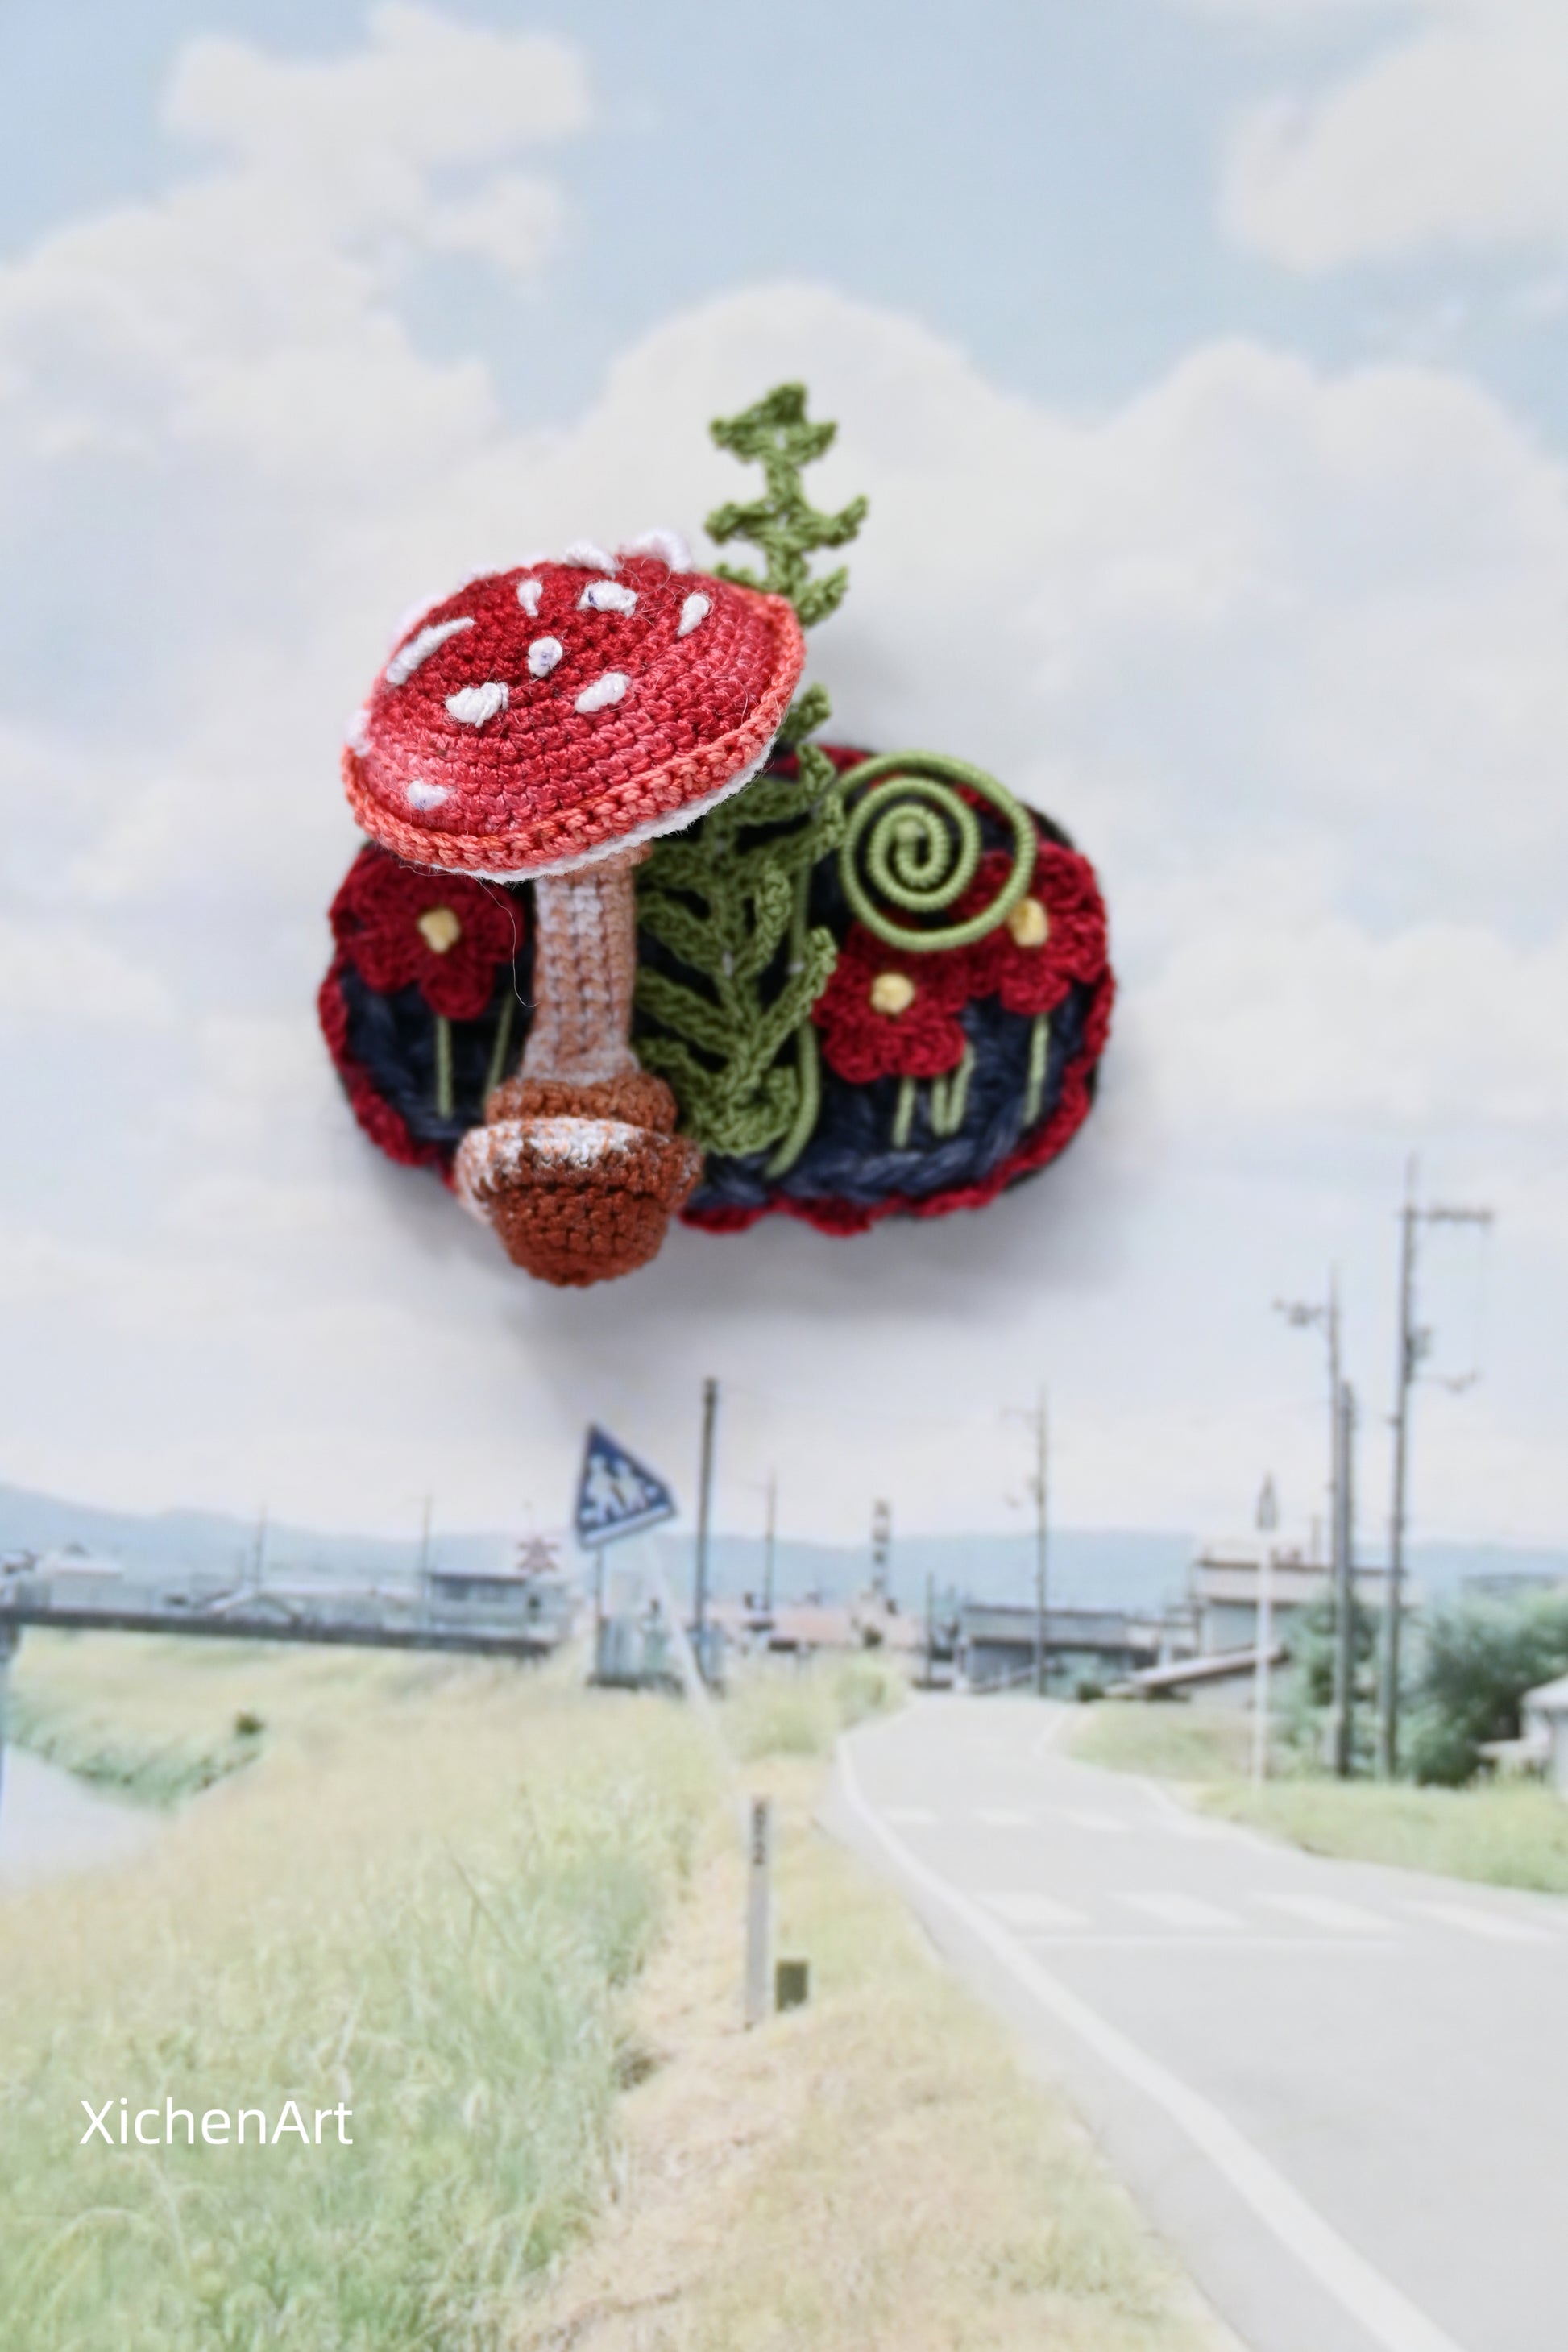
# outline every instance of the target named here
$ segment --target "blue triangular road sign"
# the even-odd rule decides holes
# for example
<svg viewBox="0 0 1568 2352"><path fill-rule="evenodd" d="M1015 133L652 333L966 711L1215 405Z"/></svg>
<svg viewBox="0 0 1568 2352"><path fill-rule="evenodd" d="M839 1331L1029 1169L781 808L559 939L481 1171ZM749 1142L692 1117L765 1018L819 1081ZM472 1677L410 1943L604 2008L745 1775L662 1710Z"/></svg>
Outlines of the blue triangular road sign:
<svg viewBox="0 0 1568 2352"><path fill-rule="evenodd" d="M574 1520L578 1541L584 1549L593 1550L675 1516L678 1504L667 1485L601 1428L593 1424L588 1431Z"/></svg>

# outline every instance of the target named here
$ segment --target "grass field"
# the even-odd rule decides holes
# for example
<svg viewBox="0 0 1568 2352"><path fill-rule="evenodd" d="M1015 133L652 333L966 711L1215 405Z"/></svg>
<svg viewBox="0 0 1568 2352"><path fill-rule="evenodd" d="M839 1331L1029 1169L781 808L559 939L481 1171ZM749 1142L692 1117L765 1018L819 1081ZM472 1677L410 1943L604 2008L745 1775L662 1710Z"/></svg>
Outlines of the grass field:
<svg viewBox="0 0 1568 2352"><path fill-rule="evenodd" d="M1192 1782L1232 1780L1245 1773L1250 1754L1251 1719L1240 1712L1175 1705L1137 1704L1111 1701L1082 1707L1072 1727L1071 1752L1082 1760L1116 1769Z"/></svg>
<svg viewBox="0 0 1568 2352"><path fill-rule="evenodd" d="M1110 1703L1089 1709L1073 1742L1073 1752L1084 1760L1184 1782L1202 1807L1325 1855L1384 1864L1506 1886L1568 1895L1568 1805L1539 1783L1505 1781L1454 1790L1361 1780L1344 1783L1316 1774L1286 1773L1256 1790L1247 1777L1251 1723L1244 1715L1198 1708Z"/></svg>
<svg viewBox="0 0 1568 2352"><path fill-rule="evenodd" d="M624 1990L654 1940L714 1811L714 1773L707 1747L680 1708L591 1695L516 1667L279 1654L182 1653L144 1664L145 1689L184 1739L247 1706L268 1719L262 1759L175 1819L149 1858L124 1872L57 1885L0 1904L0 2299L6 2341L31 2351L289 2352L466 2352L503 2345L523 2284L575 2242L615 2184L615 2108L625 2074ZM138 2109L313 2111L348 2104L353 2146L201 2147L82 2147L83 2107L123 2095ZM119 1660L95 1661L84 1641L83 1680L99 1707Z"/></svg>
<svg viewBox="0 0 1568 2352"><path fill-rule="evenodd" d="M1145 2229L1064 2103L1024 2076L1006 2035L957 1987L898 1901L813 1823L823 1769L793 1750L751 1761L743 1787L773 1795L778 1813L779 1951L810 1960L811 2003L748 2034L737 2013L743 1882L733 1840L712 1845L635 2005L646 2078L625 2100L626 2186L605 2229L565 2264L519 2331L515 2352L1237 2352Z"/></svg>
<svg viewBox="0 0 1568 2352"><path fill-rule="evenodd" d="M347 1691L359 1699L405 1687L408 1658L331 1649L309 1650L277 1643L214 1642L170 1636L91 1634L33 1630L27 1633L11 1674L6 1727L7 1738L98 1786L153 1805L174 1805L258 1759L269 1738L296 1733Z"/></svg>
<svg viewBox="0 0 1568 2352"><path fill-rule="evenodd" d="M1322 1780L1286 1780L1255 1792L1243 1782L1205 1791L1205 1808L1289 1840L1312 1852L1413 1869L1505 1886L1568 1895L1568 1805L1540 1784L1502 1782L1457 1790Z"/></svg>
<svg viewBox="0 0 1568 2352"><path fill-rule="evenodd" d="M879 1662L747 1676L717 1717L743 1769L731 1780L700 1716L672 1701L583 1691L569 1670L277 1649L28 1636L19 1675L66 1753L119 1758L118 1784L168 1800L173 1754L190 1765L243 1737L255 1760L182 1809L137 1863L0 1900L0 2342L39 2352L849 2352L849 2347L1057 2345L1068 2352L1199 2352L1218 2339L1063 2107L1024 2082L1005 2041L935 1963L900 1905L810 1824L837 1727L899 1699L901 1685ZM748 2036L739 2026L742 1885L735 1798L762 1786L782 1801L781 1945L812 1959L809 2009ZM123 2098L161 2134L163 2109L349 2111L352 2145L189 2146L83 2146L84 2108Z"/></svg>

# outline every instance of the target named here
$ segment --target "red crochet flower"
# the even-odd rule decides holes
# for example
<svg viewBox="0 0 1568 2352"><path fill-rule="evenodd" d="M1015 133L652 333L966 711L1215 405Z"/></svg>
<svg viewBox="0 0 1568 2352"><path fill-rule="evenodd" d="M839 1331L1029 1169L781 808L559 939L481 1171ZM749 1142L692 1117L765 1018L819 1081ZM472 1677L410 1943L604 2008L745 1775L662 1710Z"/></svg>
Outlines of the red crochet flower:
<svg viewBox="0 0 1568 2352"><path fill-rule="evenodd" d="M385 993L416 983L432 1013L458 1022L479 1019L489 1007L498 966L511 963L522 940L523 909L505 890L455 874L439 874L412 866L372 844L360 852L331 904L331 921L339 948L371 990Z"/></svg>
<svg viewBox="0 0 1568 2352"><path fill-rule="evenodd" d="M954 1069L963 1057L968 1039L957 1014L971 995L969 957L963 950L920 954L887 946L858 922L850 927L827 984L813 1008L812 1019L822 1034L824 1057L832 1070L850 1083L864 1084L884 1076L930 1078Z"/></svg>
<svg viewBox="0 0 1568 2352"><path fill-rule="evenodd" d="M1081 855L1042 838L1029 890L1006 920L970 950L973 992L977 996L997 995L1006 1011L1029 1017L1055 1010L1076 982L1092 983L1105 970L1108 954L1107 918L1092 867ZM986 852L957 911L963 916L975 915L995 900L1012 866L1006 852Z"/></svg>

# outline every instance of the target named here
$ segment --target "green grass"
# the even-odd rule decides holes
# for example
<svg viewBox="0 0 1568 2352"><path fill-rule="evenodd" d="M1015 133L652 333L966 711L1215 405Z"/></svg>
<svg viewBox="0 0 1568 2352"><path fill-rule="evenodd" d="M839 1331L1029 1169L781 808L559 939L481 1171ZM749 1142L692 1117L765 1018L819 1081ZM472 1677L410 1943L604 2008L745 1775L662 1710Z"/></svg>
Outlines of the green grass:
<svg viewBox="0 0 1568 2352"><path fill-rule="evenodd" d="M1205 1809L1263 1830L1318 1853L1383 1864L1489 1884L1568 1895L1568 1806L1550 1790L1530 1783L1483 1784L1460 1790L1300 1780L1273 1782L1258 1792L1242 1784L1213 1786L1204 1791Z"/></svg>
<svg viewBox="0 0 1568 2352"><path fill-rule="evenodd" d="M58 1884L0 1902L0 2296L5 2344L47 2352L500 2352L525 2287L583 2235L616 2179L615 2104L626 2065L625 1994L715 1811L717 1776L696 1726L677 1705L584 1693L533 1672L467 1663L422 1665L288 1653L221 1669L182 1652L141 1660L140 1717L196 1741L249 1703L268 1723L257 1765L174 1820L148 1856L127 1871ZM121 2095L143 2108L306 2110L349 2105L353 2146L126 2147L80 2147L84 2110ZM126 1669L83 1642L77 1661L81 1690L133 1762L136 1740L104 1693ZM55 1660L48 1672L62 1707L72 1669Z"/></svg>
<svg viewBox="0 0 1568 2352"><path fill-rule="evenodd" d="M1251 1724L1243 1713L1180 1705L1111 1701L1086 1707L1074 1727L1072 1752L1082 1760L1115 1769L1194 1782L1232 1778L1246 1769L1250 1751Z"/></svg>
<svg viewBox="0 0 1568 2352"><path fill-rule="evenodd" d="M395 1689L408 1679L407 1661L373 1661L343 1652L305 1653L269 1643L139 1635L98 1635L29 1630L11 1668L6 1738L96 1786L153 1806L174 1806L258 1759L274 1730L286 1727L336 1690Z"/></svg>
<svg viewBox="0 0 1568 2352"><path fill-rule="evenodd" d="M1073 1742L1073 1753L1084 1761L1188 1783L1202 1808L1324 1855L1377 1863L1500 1885L1568 1895L1568 1805L1540 1783L1507 1781L1449 1790L1361 1780L1345 1783L1298 1766L1283 1768L1259 1790L1247 1779L1252 1726L1244 1714L1194 1707L1111 1703L1089 1709Z"/></svg>
<svg viewBox="0 0 1568 2352"><path fill-rule="evenodd" d="M819 1658L807 1663L769 1661L742 1667L722 1713L722 1727L731 1751L744 1761L777 1755L824 1757L829 1753L839 1732L868 1717L900 1706L908 1693L907 1677L895 1666L874 1654L835 1660Z"/></svg>

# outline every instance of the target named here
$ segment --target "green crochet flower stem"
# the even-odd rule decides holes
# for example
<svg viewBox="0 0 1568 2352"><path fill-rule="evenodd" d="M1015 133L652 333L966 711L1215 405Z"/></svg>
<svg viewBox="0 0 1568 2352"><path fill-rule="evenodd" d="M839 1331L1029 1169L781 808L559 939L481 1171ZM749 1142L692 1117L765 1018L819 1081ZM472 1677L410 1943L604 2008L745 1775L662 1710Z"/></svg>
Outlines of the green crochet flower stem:
<svg viewBox="0 0 1568 2352"><path fill-rule="evenodd" d="M445 1015L437 1015L435 1030L435 1107L437 1118L449 1120L454 1116L454 1080L451 1030L449 1020Z"/></svg>
<svg viewBox="0 0 1568 2352"><path fill-rule="evenodd" d="M503 1000L485 1081L484 1095L485 1098L500 1084L504 1076L510 1048L514 1013L516 982L509 971L507 991Z"/></svg>
<svg viewBox="0 0 1568 2352"><path fill-rule="evenodd" d="M1023 1125L1026 1130L1037 1122L1042 1107L1050 1041L1051 1023L1047 1013L1035 1016L1030 1035Z"/></svg>

